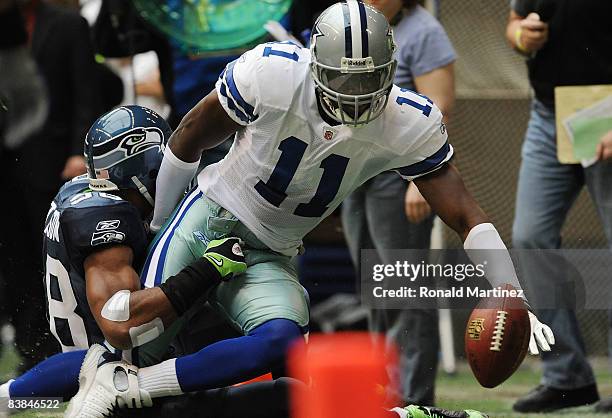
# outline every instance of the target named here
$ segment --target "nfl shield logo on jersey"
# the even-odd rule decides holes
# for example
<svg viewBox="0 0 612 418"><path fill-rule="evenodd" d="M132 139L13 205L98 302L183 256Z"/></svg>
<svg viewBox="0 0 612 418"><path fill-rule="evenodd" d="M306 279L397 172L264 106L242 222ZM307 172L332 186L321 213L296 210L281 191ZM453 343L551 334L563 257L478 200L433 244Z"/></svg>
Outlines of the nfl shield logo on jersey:
<svg viewBox="0 0 612 418"><path fill-rule="evenodd" d="M329 141L333 139L334 135L335 134L333 130L327 129L324 130L324 135L323 135L325 140Z"/></svg>

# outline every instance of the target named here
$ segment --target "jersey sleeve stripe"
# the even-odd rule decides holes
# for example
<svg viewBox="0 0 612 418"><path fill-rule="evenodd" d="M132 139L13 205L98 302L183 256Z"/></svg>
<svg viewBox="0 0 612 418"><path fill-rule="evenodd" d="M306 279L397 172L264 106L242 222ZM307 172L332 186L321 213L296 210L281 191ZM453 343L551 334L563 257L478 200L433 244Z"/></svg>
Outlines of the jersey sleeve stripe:
<svg viewBox="0 0 612 418"><path fill-rule="evenodd" d="M238 108L233 100L228 96L226 85L222 79L219 90L222 96L226 98L228 108L234 112L239 119L245 123L249 123L250 119Z"/></svg>
<svg viewBox="0 0 612 418"><path fill-rule="evenodd" d="M452 155L452 148L447 141L441 148L428 158L417 163L407 166L395 169L401 175L404 177L413 177L427 173L436 169L450 158L449 154Z"/></svg>
<svg viewBox="0 0 612 418"><path fill-rule="evenodd" d="M227 65L227 70L225 74L225 79L231 95L237 103L245 112L249 116L250 120L256 119L254 112L254 107L245 101L238 89L235 82L233 72L235 61Z"/></svg>

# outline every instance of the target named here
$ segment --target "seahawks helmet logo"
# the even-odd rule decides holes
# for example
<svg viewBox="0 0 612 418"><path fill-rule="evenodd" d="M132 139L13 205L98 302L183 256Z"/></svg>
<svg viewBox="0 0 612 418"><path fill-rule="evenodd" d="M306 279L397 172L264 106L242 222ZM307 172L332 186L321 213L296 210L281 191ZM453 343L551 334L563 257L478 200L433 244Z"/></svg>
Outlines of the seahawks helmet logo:
<svg viewBox="0 0 612 418"><path fill-rule="evenodd" d="M159 153L163 152L163 133L158 127L137 127L129 130L102 143L93 145L93 151L96 170L100 170L112 167L116 164L135 155L142 153L151 149L157 148Z"/></svg>
<svg viewBox="0 0 612 418"><path fill-rule="evenodd" d="M155 147L161 147L162 141L162 132L157 128L136 128L124 134L119 147L125 150L126 154L128 157Z"/></svg>

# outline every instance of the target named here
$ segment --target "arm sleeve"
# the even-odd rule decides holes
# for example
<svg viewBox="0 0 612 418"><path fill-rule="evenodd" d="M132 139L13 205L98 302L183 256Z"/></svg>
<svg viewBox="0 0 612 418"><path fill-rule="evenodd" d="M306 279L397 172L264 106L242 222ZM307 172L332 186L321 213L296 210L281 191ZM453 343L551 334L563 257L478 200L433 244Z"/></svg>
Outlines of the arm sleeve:
<svg viewBox="0 0 612 418"><path fill-rule="evenodd" d="M464 243L464 248L471 261L475 264L482 264L486 265L486 277L490 284L495 288L508 283L517 289L521 288L512 260L505 245L495 227L490 223L484 223L475 226L468 234Z"/></svg>
<svg viewBox="0 0 612 418"><path fill-rule="evenodd" d="M196 174L199 165L199 161L191 162L185 162L174 155L169 147L165 147L164 155L156 181L156 190L154 212L150 225L151 231L155 232L159 231L174 209L183 195L190 182Z"/></svg>
<svg viewBox="0 0 612 418"><path fill-rule="evenodd" d="M115 245L124 245L133 249L135 255L141 254L146 245L146 234L141 220L135 208L126 203L109 206L85 207L68 208L62 214L61 221L64 240L71 253L78 254L83 258L98 250Z"/></svg>

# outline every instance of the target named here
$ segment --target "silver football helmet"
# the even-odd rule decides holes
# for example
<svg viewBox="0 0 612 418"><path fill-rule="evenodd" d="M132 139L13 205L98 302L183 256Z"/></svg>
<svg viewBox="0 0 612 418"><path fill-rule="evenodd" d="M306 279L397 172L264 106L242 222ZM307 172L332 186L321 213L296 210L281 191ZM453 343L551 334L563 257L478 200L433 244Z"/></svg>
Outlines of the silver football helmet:
<svg viewBox="0 0 612 418"><path fill-rule="evenodd" d="M397 63L393 56L395 48L391 28L383 14L358 0L347 0L330 6L322 13L315 23L311 37L312 74L317 87L323 110L329 117L343 124L357 126L367 124L382 114L387 103L390 90L392 86Z"/></svg>

